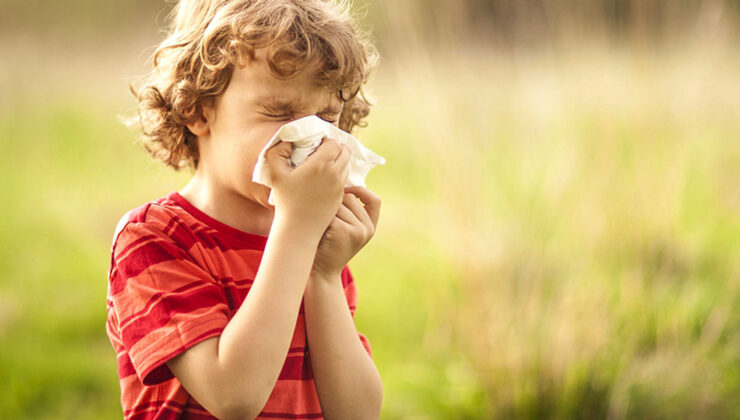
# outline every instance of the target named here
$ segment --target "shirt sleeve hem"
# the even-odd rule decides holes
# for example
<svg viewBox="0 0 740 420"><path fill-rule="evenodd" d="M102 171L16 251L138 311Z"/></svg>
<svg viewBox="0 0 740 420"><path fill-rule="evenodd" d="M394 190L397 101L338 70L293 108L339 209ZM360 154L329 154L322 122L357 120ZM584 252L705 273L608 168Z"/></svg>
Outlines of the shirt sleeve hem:
<svg viewBox="0 0 740 420"><path fill-rule="evenodd" d="M365 335L361 333L358 332L358 335L363 346L370 357L370 358L374 360L373 357L369 341Z"/></svg>
<svg viewBox="0 0 740 420"><path fill-rule="evenodd" d="M173 378L174 376L167 365L166 362L196 344L208 338L219 336L229 321L223 313L213 313L189 325L185 329L179 328L167 336L149 345L141 353L147 356L133 363L138 366L139 377L143 384L148 386L157 384Z"/></svg>

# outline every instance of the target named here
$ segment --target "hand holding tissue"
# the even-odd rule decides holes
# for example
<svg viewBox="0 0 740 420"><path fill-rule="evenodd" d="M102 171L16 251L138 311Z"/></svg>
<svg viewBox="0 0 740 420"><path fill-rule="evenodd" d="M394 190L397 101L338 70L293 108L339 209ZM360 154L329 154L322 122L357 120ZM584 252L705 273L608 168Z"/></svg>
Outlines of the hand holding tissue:
<svg viewBox="0 0 740 420"><path fill-rule="evenodd" d="M293 149L289 162L294 166L300 165L320 144L324 137L331 138L350 148L352 155L348 165L348 176L345 186L360 186L365 187L365 178L372 167L386 163L385 159L370 150L360 143L360 141L348 133L314 115L310 115L283 125L263 148L260 153L252 177L253 182L272 187L271 180L265 156L266 151L281 141L293 143ZM268 198L269 204L274 204L272 194Z"/></svg>

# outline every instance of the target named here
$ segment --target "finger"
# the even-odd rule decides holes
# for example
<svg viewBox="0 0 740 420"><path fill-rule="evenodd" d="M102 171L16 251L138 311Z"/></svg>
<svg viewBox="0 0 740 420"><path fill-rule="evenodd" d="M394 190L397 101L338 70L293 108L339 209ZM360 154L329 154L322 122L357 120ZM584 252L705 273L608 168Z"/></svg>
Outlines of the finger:
<svg viewBox="0 0 740 420"><path fill-rule="evenodd" d="M344 220L337 215L332 220L327 230L330 228L337 229L348 229L351 227L351 223L348 222ZM347 226L344 228L342 228L342 226Z"/></svg>
<svg viewBox="0 0 740 420"><path fill-rule="evenodd" d="M343 184L345 184L347 179L349 175L349 163L352 153L350 148L345 145L341 145L341 152L337 157L334 164L341 168L342 168L342 174Z"/></svg>
<svg viewBox="0 0 740 420"><path fill-rule="evenodd" d="M332 162L336 160L341 151L341 148L339 144L336 140L325 137L317 148L313 153L306 158L306 161L327 161Z"/></svg>
<svg viewBox="0 0 740 420"><path fill-rule="evenodd" d="M374 232L375 226L366 210L354 194L350 193L346 193L343 200L343 205L347 207L353 214L357 218L359 222L363 224L368 231L369 232Z"/></svg>
<svg viewBox="0 0 740 420"><path fill-rule="evenodd" d="M289 142L283 142L281 141L266 151L265 155L266 163L270 172L274 173L278 171L283 171L291 168L290 161L290 157L292 153L293 144Z"/></svg>
<svg viewBox="0 0 740 420"><path fill-rule="evenodd" d="M291 155L293 147L293 143L280 141L274 145L267 150L265 156L268 160L272 158L278 157L287 158Z"/></svg>
<svg viewBox="0 0 740 420"><path fill-rule="evenodd" d="M379 196L365 187L357 186L351 186L344 189L345 193L351 193L358 197L363 204L365 209L371 220L374 227L376 228L378 223L380 210L381 200Z"/></svg>
<svg viewBox="0 0 740 420"><path fill-rule="evenodd" d="M340 148L341 149L339 154L334 161L336 165L344 166L348 163L352 155L352 153L351 149L347 146L341 143Z"/></svg>
<svg viewBox="0 0 740 420"><path fill-rule="evenodd" d="M339 207L336 216L345 222L351 225L362 225L362 223L349 207L347 207L346 202L346 198ZM353 197L351 200L355 200Z"/></svg>

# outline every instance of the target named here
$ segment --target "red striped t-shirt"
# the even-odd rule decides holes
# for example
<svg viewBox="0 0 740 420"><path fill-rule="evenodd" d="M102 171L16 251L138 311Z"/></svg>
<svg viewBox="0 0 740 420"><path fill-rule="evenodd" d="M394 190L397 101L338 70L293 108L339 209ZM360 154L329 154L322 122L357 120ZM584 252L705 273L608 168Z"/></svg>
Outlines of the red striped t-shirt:
<svg viewBox="0 0 740 420"><path fill-rule="evenodd" d="M220 222L197 209L175 191L166 196L129 211L119 222L113 239L107 297L107 317L106 330L117 356L124 419L215 419L186 391L168 368L166 362L200 341L219 335L243 302L255 278L268 237L244 232ZM258 418L283 419L323 419L313 377L307 345L303 304L302 301L295 330L286 359L274 389ZM357 297L355 284L349 269L345 266L341 278L350 311L354 315ZM358 332L359 337L368 353L372 356L367 338Z"/></svg>

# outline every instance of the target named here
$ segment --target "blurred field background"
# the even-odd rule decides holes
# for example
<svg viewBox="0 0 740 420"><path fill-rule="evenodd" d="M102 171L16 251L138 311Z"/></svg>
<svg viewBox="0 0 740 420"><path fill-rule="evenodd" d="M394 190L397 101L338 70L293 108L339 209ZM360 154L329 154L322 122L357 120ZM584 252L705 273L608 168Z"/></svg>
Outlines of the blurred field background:
<svg viewBox="0 0 740 420"><path fill-rule="evenodd" d="M369 89L377 104L359 137L389 162L371 173L367 184L384 198L377 237L351 262L360 293L356 324L369 337L384 384L384 419L740 419L740 2L712 0L403 0L356 1L354 6L365 27L371 27L383 58ZM70 0L65 2L0 0L0 171L3 199L0 205L0 413L2 419L121 418L115 356L105 334L105 297L110 243L116 222L129 209L185 186L190 174L170 171L149 159L133 132L119 123L116 116L132 114L135 103L126 86L130 79L147 71L147 59L161 35L169 5L163 2Z"/></svg>

